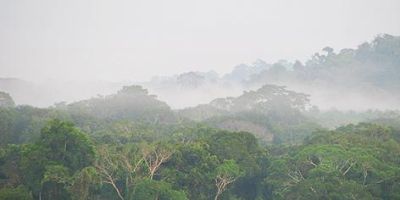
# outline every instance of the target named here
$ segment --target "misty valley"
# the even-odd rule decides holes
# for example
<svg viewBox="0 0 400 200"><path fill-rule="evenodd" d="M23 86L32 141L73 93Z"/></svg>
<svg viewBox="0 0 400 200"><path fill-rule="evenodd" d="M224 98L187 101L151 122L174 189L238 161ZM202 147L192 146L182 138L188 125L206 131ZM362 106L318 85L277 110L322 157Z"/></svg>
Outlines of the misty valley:
<svg viewBox="0 0 400 200"><path fill-rule="evenodd" d="M59 82L52 80L39 84L15 78L0 78L0 176L0 200L182 200L186 199L197 200L326 199L400 199L400 37L383 34L353 49L334 50L328 46L303 63L299 61L291 62L283 60L270 64L260 59L252 64L240 64L230 72L220 76L217 72L187 72L173 76L158 76L146 82Z"/></svg>

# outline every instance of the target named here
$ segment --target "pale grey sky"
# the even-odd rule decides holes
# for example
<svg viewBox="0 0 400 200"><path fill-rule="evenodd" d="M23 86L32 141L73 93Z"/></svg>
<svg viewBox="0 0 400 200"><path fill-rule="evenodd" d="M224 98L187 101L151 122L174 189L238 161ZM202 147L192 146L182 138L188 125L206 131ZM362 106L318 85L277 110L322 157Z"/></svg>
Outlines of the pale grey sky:
<svg viewBox="0 0 400 200"><path fill-rule="evenodd" d="M235 64L249 63L258 58L271 62L281 59L293 60L298 59L304 60L327 45L335 48L354 47L363 42L371 39L379 33L387 33L400 36L400 0L237 0L87 0L0 0L0 77L15 77L31 80L53 79L74 80L98 79L107 80L145 80L155 75L167 75L194 70L203 71L214 70L220 73L230 71Z"/></svg>

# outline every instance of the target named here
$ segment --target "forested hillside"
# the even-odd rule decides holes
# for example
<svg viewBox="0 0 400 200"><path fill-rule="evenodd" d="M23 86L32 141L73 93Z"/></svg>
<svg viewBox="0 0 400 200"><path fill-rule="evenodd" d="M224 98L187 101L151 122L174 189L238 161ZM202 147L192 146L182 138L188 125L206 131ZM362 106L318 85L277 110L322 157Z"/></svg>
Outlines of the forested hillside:
<svg viewBox="0 0 400 200"><path fill-rule="evenodd" d="M109 94L71 102L62 101L49 107L42 108L18 104L8 92L0 92L0 199L11 200L76 200L134 200L171 199L213 200L305 199L400 199L400 113L397 109L398 102L391 105L386 100L399 100L400 38L383 34L370 43L361 44L357 49L346 49L336 53L330 48L324 48L324 54L316 54L305 64L281 61L272 65L258 59L253 66L241 65L221 78L214 72L205 73L189 72L170 78L162 78L143 84L151 89L138 85L127 85ZM342 90L341 98L351 106L354 96L346 97L352 89L373 102L377 94L383 100L377 105L365 104L370 110L344 109L325 109L314 103L319 94L304 89L316 86L328 92ZM192 107L177 108L171 106L153 93L158 90L169 91L179 99L176 103L198 98L210 87L215 87L213 91L218 97ZM220 89L231 91L226 93L219 93ZM186 94L196 94L187 99Z"/></svg>
<svg viewBox="0 0 400 200"><path fill-rule="evenodd" d="M116 0L0 0L0 200L400 200L400 0L345 0L340 1L296 0Z"/></svg>
<svg viewBox="0 0 400 200"><path fill-rule="evenodd" d="M335 115L322 112L311 105L306 94L295 92L276 85L266 85L255 91L246 91L241 96L216 99L207 104L181 110L174 110L139 86L125 86L115 94L98 97L69 104L61 103L46 109L16 105L10 95L1 92L0 105L0 128L1 132L0 155L0 199L172 199L369 199L396 199L400 197L400 124L398 112L369 112L362 114L339 112ZM370 122L340 127L334 130L328 130L327 121L337 125L347 121L365 120ZM337 119L338 123L330 122Z"/></svg>
<svg viewBox="0 0 400 200"><path fill-rule="evenodd" d="M280 60L276 62L269 62L259 59L250 64L240 64L234 67L230 72L218 74L214 71L205 72L189 71L171 76L157 76L149 81L121 81L117 82L95 81L65 82L53 80L49 80L39 83L10 78L0 78L0 90L8 93L13 97L17 104L26 104L45 107L64 101L70 103L80 100L89 98L98 94L104 96L113 93L124 85L141 85L167 103L174 109L180 109L205 104L217 98L241 95L244 90L256 90L267 84L280 85L285 86L290 90L309 94L311 103L325 110L331 109L364 111L370 109L400 109L400 103L399 93L400 89L400 82L398 77L400 61L400 37L382 33L370 41L359 44L356 48L334 49L330 47L323 48L304 61L296 61Z"/></svg>
<svg viewBox="0 0 400 200"><path fill-rule="evenodd" d="M269 85L265 85L256 91L245 91L241 96L216 99L207 104L191 108L187 108L179 111L180 115L194 120L203 122L212 127L233 131L242 131L251 132L263 142L272 142L276 143L287 142L295 143L300 141L314 130L320 126L309 118L306 114L312 109L307 95L288 90L284 86Z"/></svg>
<svg viewBox="0 0 400 200"><path fill-rule="evenodd" d="M170 77L160 77L143 84L175 107L195 106L200 103L204 104L216 98L223 96L239 96L243 90L256 90L266 84L285 85L291 90L310 94L310 99L313 104L324 110L335 108L342 110L350 110L387 109L400 108L399 99L400 86L399 77L400 37L386 34L376 36L372 41L361 43L355 48L335 49L328 47L323 48L304 61L296 61L280 60L276 62L268 62L259 59L250 64L239 64L230 72L219 76L214 72L192 72Z"/></svg>

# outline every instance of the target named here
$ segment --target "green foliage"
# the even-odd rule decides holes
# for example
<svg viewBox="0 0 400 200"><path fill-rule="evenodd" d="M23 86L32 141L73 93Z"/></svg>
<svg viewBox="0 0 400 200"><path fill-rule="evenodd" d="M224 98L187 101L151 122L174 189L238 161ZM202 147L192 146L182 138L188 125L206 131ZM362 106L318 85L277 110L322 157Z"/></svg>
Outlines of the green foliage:
<svg viewBox="0 0 400 200"><path fill-rule="evenodd" d="M0 199L5 200L33 200L33 198L29 190L22 186L20 186L15 188L5 187L0 189Z"/></svg>
<svg viewBox="0 0 400 200"><path fill-rule="evenodd" d="M308 95L288 90L282 86L266 84L257 90L253 91L247 91L238 97L218 98L205 105L200 105L193 108L187 108L179 112L180 115L196 121L203 121L210 126L225 130L234 131L241 131L250 132L266 142L283 143L298 143L316 129L321 127L318 124L312 121L305 115L306 111L309 106L309 102Z"/></svg>
<svg viewBox="0 0 400 200"><path fill-rule="evenodd" d="M41 133L41 129L45 126L48 121L54 118L66 119L67 118L66 114L55 110L50 109L46 109L36 108L29 106L18 106L16 107L0 108L0 122L1 140L0 144L14 144L31 143L38 139Z"/></svg>
<svg viewBox="0 0 400 200"><path fill-rule="evenodd" d="M69 193L70 192L72 199L77 200L83 200L92 199L96 190L98 186L101 181L99 175L94 167L87 167L85 168L84 168L80 171L76 172L72 178L72 180L71 184L68 188Z"/></svg>
<svg viewBox="0 0 400 200"><path fill-rule="evenodd" d="M48 182L52 182L64 184L68 184L70 181L70 179L69 170L65 167L61 165L47 165L45 168L45 172L42 179L42 184Z"/></svg>
<svg viewBox="0 0 400 200"><path fill-rule="evenodd" d="M175 188L180 188L186 191L189 199L197 199L202 200L211 199L214 191L214 171L219 163L218 158L210 153L207 148L207 144L201 141L177 146L177 151L172 157L170 161L161 172L162 177L165 177L166 181L173 183Z"/></svg>
<svg viewBox="0 0 400 200"><path fill-rule="evenodd" d="M258 146L258 143L255 137L251 134L243 132L233 132L221 131L214 134L210 135L207 141L209 145L210 151L223 161L232 159L236 161L239 165L249 173L257 173L261 170L258 164L260 158L264 155L262 151Z"/></svg>
<svg viewBox="0 0 400 200"><path fill-rule="evenodd" d="M90 141L88 137L73 126L73 124L56 120L54 120L49 122L47 126L43 128L39 144L49 150L47 155L48 159L56 162L69 168L74 171L75 171L90 165L94 160L95 153L93 144Z"/></svg>
<svg viewBox="0 0 400 200"><path fill-rule="evenodd" d="M144 179L136 186L132 200L135 199L149 199L170 200L184 200L188 199L185 194L184 192L172 189L170 184L162 181L157 181L148 179Z"/></svg>
<svg viewBox="0 0 400 200"><path fill-rule="evenodd" d="M215 176L226 177L231 179L235 179L242 175L242 172L240 168L236 163L235 160L229 159L231 160L224 160L223 163L218 166L215 170Z"/></svg>
<svg viewBox="0 0 400 200"><path fill-rule="evenodd" d="M278 87L267 85L259 90L247 92L238 98L219 99L199 109L183 111L195 116L197 112L205 112L197 120L207 119L200 124L183 118L178 124L173 112L145 90L136 86L125 87L116 94L67 105L59 105L55 108L41 109L25 106L0 108L0 199L63 199L67 200L142 199L194 199L198 200L221 199L398 199L400 195L400 125L397 112L369 112L358 115L330 112L325 117L320 113L307 109L307 96ZM368 119L372 116L380 117L371 123L352 124L332 130L319 129L316 118L322 117L321 122L337 118L340 123ZM328 57L336 55L331 49L327 48ZM280 73L279 66L274 66L275 70ZM256 134L260 129L264 134ZM267 137L270 143L264 142Z"/></svg>
<svg viewBox="0 0 400 200"><path fill-rule="evenodd" d="M312 58L306 61L304 65L299 62L293 64L293 70L289 70L284 66L278 62L271 67L260 72L251 77L247 82L250 85L262 85L270 83L285 83L295 85L299 84L312 88L318 85L323 89L330 89L334 88L339 89L354 89L357 91L365 91L369 92L373 89L383 90L386 93L391 93L392 96L399 92L399 80L398 78L400 61L399 57L400 53L400 37L386 34L378 35L372 42L360 44L357 49L343 49L336 53L329 47L323 49L324 53L315 53Z"/></svg>
<svg viewBox="0 0 400 200"><path fill-rule="evenodd" d="M174 115L167 104L156 99L155 95L149 95L147 91L140 86L134 86L126 86L115 94L102 97L93 98L88 100L81 101L68 105L68 111L75 115L86 115L101 119L110 120L121 120L125 119L144 122L156 123L163 123L176 121Z"/></svg>
<svg viewBox="0 0 400 200"><path fill-rule="evenodd" d="M7 144L12 144L17 142L18 140L18 135L15 135L14 132L16 122L17 114L14 109L6 108L0 108L0 146L4 146Z"/></svg>
<svg viewBox="0 0 400 200"><path fill-rule="evenodd" d="M361 123L357 125L350 125L338 128L334 131L321 131L305 141L305 144L298 147L293 148L293 151L273 159L269 169L272 172L265 181L272 193L272 197L279 198L290 199L299 196L303 199L374 199L378 198L387 199L398 195L394 188L399 187L395 180L399 180L400 176L399 158L400 154L400 143L394 140L394 135L391 129L374 124Z"/></svg>
<svg viewBox="0 0 400 200"><path fill-rule="evenodd" d="M39 196L51 199L55 198L62 199L68 199L69 195L66 188L71 184L72 179L71 175L85 167L90 166L94 160L95 153L93 145L85 134L76 129L72 124L58 120L51 120L42 130L40 138L35 144L33 144L22 146L21 169L23 173L24 182L31 190L35 198Z"/></svg>

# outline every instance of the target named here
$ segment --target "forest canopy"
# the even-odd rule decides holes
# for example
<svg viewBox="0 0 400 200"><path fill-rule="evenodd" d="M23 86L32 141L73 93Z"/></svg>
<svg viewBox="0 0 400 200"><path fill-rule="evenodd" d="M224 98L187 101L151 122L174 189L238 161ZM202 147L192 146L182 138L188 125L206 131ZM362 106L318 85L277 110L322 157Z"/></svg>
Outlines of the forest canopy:
<svg viewBox="0 0 400 200"><path fill-rule="evenodd" d="M362 44L356 49L344 49L338 52L328 47L323 49L323 54L316 54L304 64L299 62L291 63L282 61L271 65L259 60L252 66L241 65L223 77L210 73L189 72L177 76L175 80L161 81L157 83L169 87L179 87L181 92L194 91L210 83L240 83L245 89L236 95L218 97L195 106L176 109L141 85L126 85L112 93L72 102L62 102L43 108L20 104L13 99L11 92L0 92L0 199L11 200L54 200L143 200L147 199L180 200L190 199L201 200L321 199L400 199L400 112L397 108L360 110L321 109L313 100L315 94L294 89L293 85L308 87L319 83L324 90L343 88L352 90L362 88L372 94L382 94L382 99L389 93L393 99L399 99L400 40L398 36L380 35L371 42Z"/></svg>

